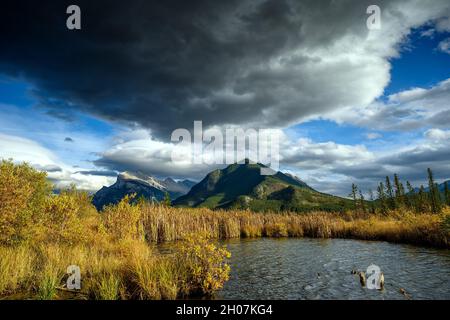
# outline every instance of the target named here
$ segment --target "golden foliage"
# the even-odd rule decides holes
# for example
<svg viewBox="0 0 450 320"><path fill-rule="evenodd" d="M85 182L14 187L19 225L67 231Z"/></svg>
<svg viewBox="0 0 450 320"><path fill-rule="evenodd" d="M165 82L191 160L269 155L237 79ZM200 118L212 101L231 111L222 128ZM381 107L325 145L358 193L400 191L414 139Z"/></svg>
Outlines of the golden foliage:
<svg viewBox="0 0 450 320"><path fill-rule="evenodd" d="M344 213L312 212L307 214L287 213L254 213L247 211L233 210L225 211L202 208L175 208L144 204L141 208L141 217L146 240L156 242L163 242L180 240L187 234L207 234L209 238L222 239L268 236L266 237L301 237L324 238L351 238L367 240L377 240L445 247L450 247L450 229L447 222L450 210L446 207L441 214L418 214L407 211L393 211L386 215L361 215L357 213L348 212Z"/></svg>
<svg viewBox="0 0 450 320"><path fill-rule="evenodd" d="M27 237L27 231L33 224L37 214L40 214L43 210L45 200L51 191L51 185L47 182L45 173L38 172L27 164L16 165L9 161L2 160L0 163L0 244L11 244L15 242L20 241Z"/></svg>
<svg viewBox="0 0 450 320"><path fill-rule="evenodd" d="M188 279L186 284L190 291L194 293L207 294L211 294L215 291L223 287L223 285L229 278L230 267L225 260L231 257L231 253L224 247L218 247L208 240L206 235L191 234L184 237L184 241L179 244L179 258L187 269Z"/></svg>
<svg viewBox="0 0 450 320"><path fill-rule="evenodd" d="M134 195L128 196L127 194L117 205L109 205L104 208L102 214L105 227L108 233L116 239L143 239L143 228L141 218L141 212L138 206L130 204L130 201L136 196Z"/></svg>

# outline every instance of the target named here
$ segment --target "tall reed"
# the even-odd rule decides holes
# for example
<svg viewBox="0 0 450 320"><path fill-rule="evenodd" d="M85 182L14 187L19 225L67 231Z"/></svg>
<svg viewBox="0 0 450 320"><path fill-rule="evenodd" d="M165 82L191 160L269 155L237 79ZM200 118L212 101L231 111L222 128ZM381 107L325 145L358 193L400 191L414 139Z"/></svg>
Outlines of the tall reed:
<svg viewBox="0 0 450 320"><path fill-rule="evenodd" d="M354 214L349 212L345 214L322 212L313 212L305 214L289 213L253 213L249 211L231 210L227 211L211 210L204 208L177 208L147 204L140 204L142 224L146 239L151 242L165 242L183 239L185 234L198 233L203 233L214 239L223 239L257 237L301 237L324 238L350 238L366 240L378 240L426 245L441 247L450 247L450 231L443 226L450 215L450 208L446 208L442 214L418 214L407 211L400 211L392 212L388 215L364 215Z"/></svg>

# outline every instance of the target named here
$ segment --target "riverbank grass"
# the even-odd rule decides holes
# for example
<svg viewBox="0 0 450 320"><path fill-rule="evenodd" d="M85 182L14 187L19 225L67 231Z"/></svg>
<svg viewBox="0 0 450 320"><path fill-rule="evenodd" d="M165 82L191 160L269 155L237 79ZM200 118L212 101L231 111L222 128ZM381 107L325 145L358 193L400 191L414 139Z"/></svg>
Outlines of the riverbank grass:
<svg viewBox="0 0 450 320"><path fill-rule="evenodd" d="M303 214L285 212L279 213L255 213L248 211L233 210L225 211L214 211L204 208L176 208L146 204L140 204L142 224L147 241L158 243L183 239L184 234L202 232L215 239L270 237L300 237L323 238L345 238L367 240L387 241L397 243L406 243L446 248L450 248L450 208L446 207L440 214L425 213L421 214L405 210L393 211L386 215L374 214L363 214L351 212L342 213L314 212Z"/></svg>

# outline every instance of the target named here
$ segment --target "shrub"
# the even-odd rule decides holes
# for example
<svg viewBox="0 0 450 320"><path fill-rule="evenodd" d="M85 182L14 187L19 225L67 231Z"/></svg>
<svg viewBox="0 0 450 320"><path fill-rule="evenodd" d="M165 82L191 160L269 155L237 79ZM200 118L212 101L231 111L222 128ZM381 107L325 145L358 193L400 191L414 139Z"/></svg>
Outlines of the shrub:
<svg viewBox="0 0 450 320"><path fill-rule="evenodd" d="M61 242L76 243L84 240L86 235L85 230L81 217L80 205L76 197L68 193L63 193L57 196L49 197L46 200L45 215L42 219L41 231L42 230L44 234L38 235L45 238L50 241L57 242Z"/></svg>
<svg viewBox="0 0 450 320"><path fill-rule="evenodd" d="M196 293L210 295L215 291L223 287L223 285L229 278L230 266L226 263L226 259L231 257L231 253L224 247L218 247L209 241L206 236L190 234L186 236L179 246L178 259L185 266L187 275L184 286L186 293Z"/></svg>
<svg viewBox="0 0 450 320"><path fill-rule="evenodd" d="M288 232L287 228L285 224L280 222L276 222L278 223L271 223L266 225L265 227L264 234L268 237L286 237L288 236Z"/></svg>
<svg viewBox="0 0 450 320"><path fill-rule="evenodd" d="M46 179L46 173L39 172L25 163L16 165L9 161L2 160L0 164L0 243L7 244L11 244L19 241L27 237L27 233L30 227L42 212L45 205L45 199L51 194L51 185Z"/></svg>
<svg viewBox="0 0 450 320"><path fill-rule="evenodd" d="M105 207L102 214L105 228L108 233L115 239L137 239L144 240L144 232L141 217L141 211L139 206L133 205L129 202L136 196L134 195L128 196L127 194L117 205L109 205Z"/></svg>

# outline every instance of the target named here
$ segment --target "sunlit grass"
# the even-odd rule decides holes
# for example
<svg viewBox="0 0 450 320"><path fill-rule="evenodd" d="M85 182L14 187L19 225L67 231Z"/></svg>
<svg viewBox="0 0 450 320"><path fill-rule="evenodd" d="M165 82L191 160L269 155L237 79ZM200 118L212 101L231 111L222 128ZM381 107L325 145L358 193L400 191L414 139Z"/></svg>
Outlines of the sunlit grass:
<svg viewBox="0 0 450 320"><path fill-rule="evenodd" d="M142 221L146 240L156 242L164 242L182 239L186 233L206 233L210 238L221 239L262 237L301 237L324 238L351 238L367 240L379 240L403 243L409 243L442 247L450 247L450 234L448 228L444 227L450 215L450 208L445 208L441 214L432 214L428 213L418 214L405 210L392 211L387 215L364 214L364 215L347 212L346 214L322 212L313 212L305 214L289 213L255 213L240 210L216 211L204 208L176 208L160 206L141 205Z"/></svg>

